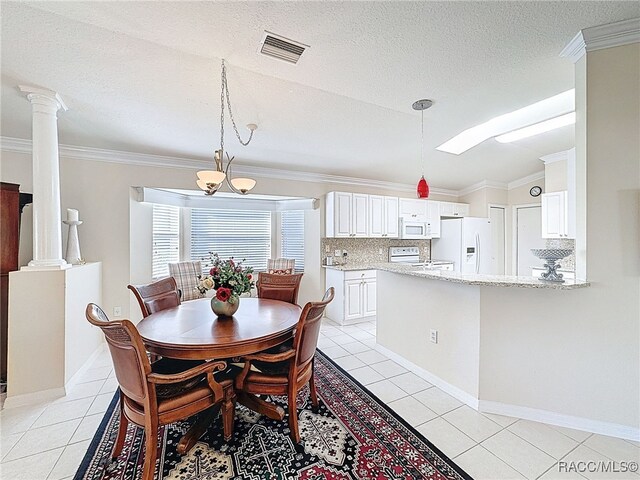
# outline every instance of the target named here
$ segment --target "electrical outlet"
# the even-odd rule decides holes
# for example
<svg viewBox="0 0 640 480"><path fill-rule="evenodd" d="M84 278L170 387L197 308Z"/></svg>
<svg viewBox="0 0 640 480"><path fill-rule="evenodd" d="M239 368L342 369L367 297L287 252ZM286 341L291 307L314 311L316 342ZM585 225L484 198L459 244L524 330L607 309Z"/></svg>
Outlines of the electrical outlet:
<svg viewBox="0 0 640 480"><path fill-rule="evenodd" d="M325 245L325 253L330 253L330 247L329 245Z"/></svg>
<svg viewBox="0 0 640 480"><path fill-rule="evenodd" d="M121 317L122 315L122 307L120 306L114 306L113 311L113 316L116 317Z"/></svg>
<svg viewBox="0 0 640 480"><path fill-rule="evenodd" d="M337 257L341 257L342 255L342 251L340 250L335 250L334 252L334 256Z"/></svg>
<svg viewBox="0 0 640 480"><path fill-rule="evenodd" d="M438 342L438 331L433 329L431 329L430 332L430 341L433 343L437 344Z"/></svg>

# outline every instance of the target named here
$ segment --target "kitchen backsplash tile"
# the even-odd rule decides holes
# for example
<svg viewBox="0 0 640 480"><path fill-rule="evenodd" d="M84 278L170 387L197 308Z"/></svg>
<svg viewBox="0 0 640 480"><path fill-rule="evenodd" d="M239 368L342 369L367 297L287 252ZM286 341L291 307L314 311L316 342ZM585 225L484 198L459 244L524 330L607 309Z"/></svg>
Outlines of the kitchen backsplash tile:
<svg viewBox="0 0 640 480"><path fill-rule="evenodd" d="M545 244L545 248L554 248L571 249L574 251L570 256L563 259L559 262L561 268L569 270L575 270L575 239L546 239Z"/></svg>
<svg viewBox="0 0 640 480"><path fill-rule="evenodd" d="M347 251L347 263L365 263L388 262L388 248L394 246L418 246L420 250L420 260L424 261L429 259L430 251L430 240L405 240L382 238L323 238L321 242L322 263L325 263L326 256L334 256L335 250ZM328 246L329 253L325 253Z"/></svg>

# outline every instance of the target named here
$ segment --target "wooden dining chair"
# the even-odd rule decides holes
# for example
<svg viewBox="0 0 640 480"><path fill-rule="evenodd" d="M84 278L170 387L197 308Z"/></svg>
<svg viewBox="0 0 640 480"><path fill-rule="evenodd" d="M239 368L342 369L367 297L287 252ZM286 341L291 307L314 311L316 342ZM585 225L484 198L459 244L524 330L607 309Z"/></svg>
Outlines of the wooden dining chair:
<svg viewBox="0 0 640 480"><path fill-rule="evenodd" d="M118 433L112 454L112 459L117 459L123 448L128 423L131 422L145 429L145 457L142 480L153 480L157 457L158 427L184 419L215 406L220 406L222 413L224 439L228 441L232 437L235 411L235 396L231 374L225 362L219 361L206 362L184 371L168 373L158 373L161 361L150 363L141 338L135 326L128 320L110 321L102 309L91 302L86 308L86 318L92 324L102 329L109 347L117 380L120 387L120 420Z"/></svg>
<svg viewBox="0 0 640 480"><path fill-rule="evenodd" d="M297 324L292 344L286 345L286 348L274 349L243 357L244 365L242 370L236 377L235 386L240 396L244 393L255 395L288 395L288 420L292 438L296 443L300 443L296 399L298 391L308 383L313 406L318 408L318 401L314 378L314 360L320 329L322 317L326 307L334 299L334 288L330 287L320 302L308 302L303 309Z"/></svg>
<svg viewBox="0 0 640 480"><path fill-rule="evenodd" d="M281 274L273 274L262 272L258 276L258 281L256 285L259 298L278 300L284 301L288 303L297 304L297 300L298 296L301 279L303 275L302 273L285 275Z"/></svg>
<svg viewBox="0 0 640 480"><path fill-rule="evenodd" d="M153 313L169 308L175 307L181 304L180 294L174 277L168 277L145 285L128 285L128 289L132 291L138 302L144 319Z"/></svg>

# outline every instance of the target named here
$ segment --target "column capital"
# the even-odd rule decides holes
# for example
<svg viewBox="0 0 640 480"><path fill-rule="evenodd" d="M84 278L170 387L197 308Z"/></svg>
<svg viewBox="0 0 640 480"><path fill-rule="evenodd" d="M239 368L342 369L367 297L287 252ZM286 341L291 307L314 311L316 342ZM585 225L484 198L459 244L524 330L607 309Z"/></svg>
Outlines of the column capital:
<svg viewBox="0 0 640 480"><path fill-rule="evenodd" d="M58 93L54 91L44 88L26 85L19 85L18 88L22 93L26 95L27 99L34 105L36 104L55 108L55 111L60 110L66 111L68 108Z"/></svg>

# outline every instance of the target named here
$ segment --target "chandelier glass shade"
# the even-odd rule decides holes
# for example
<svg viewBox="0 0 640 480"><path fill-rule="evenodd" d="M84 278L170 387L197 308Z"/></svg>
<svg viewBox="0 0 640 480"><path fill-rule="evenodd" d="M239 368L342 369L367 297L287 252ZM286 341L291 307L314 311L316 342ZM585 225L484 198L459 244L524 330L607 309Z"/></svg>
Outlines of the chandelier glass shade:
<svg viewBox="0 0 640 480"><path fill-rule="evenodd" d="M227 105L231 121L237 138L242 146L247 146L252 139L254 131L258 128L256 124L248 124L247 127L251 132L247 141L243 141L237 127L232 113L226 74L226 66L223 58L222 62L221 85L221 113L220 120L221 124L220 143L220 149L216 150L214 154L215 170L202 170L197 172L197 178L196 182L197 186L205 192L205 195L214 195L225 182L230 190L241 195L245 195L254 188L257 182L253 179L249 178L231 178L231 174L230 167L235 157L231 157L224 150L224 135L225 105ZM224 158L226 154L226 167Z"/></svg>

